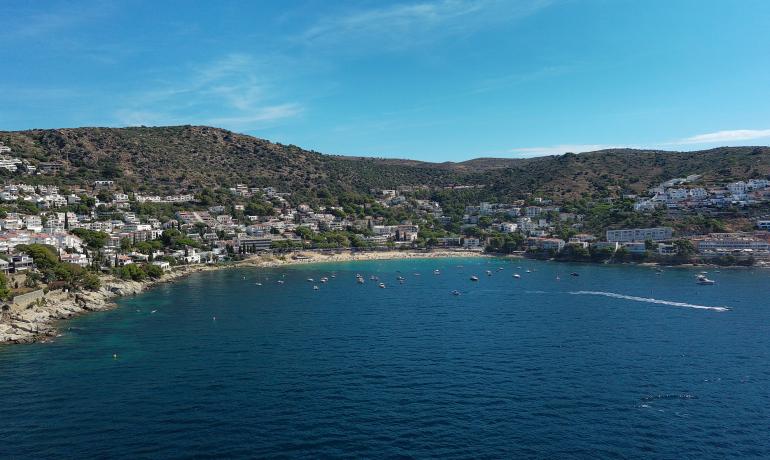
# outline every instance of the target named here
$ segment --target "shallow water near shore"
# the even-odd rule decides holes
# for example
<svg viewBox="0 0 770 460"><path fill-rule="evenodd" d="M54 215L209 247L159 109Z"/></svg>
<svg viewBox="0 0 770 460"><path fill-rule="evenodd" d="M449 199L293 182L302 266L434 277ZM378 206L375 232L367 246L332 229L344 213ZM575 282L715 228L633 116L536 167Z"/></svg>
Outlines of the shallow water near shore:
<svg viewBox="0 0 770 460"><path fill-rule="evenodd" d="M120 308L61 323L62 336L52 343L0 347L0 458L119 457L123 458L393 456L458 458L481 457L680 457L770 456L770 437L765 433L770 414L770 277L767 270L709 270L717 286L695 285L696 270L666 269L660 274L650 267L581 265L510 259L472 258L338 263L264 269L242 268L193 274L173 284L162 284L139 296L120 300ZM364 275L365 284L356 283L355 274Z"/></svg>

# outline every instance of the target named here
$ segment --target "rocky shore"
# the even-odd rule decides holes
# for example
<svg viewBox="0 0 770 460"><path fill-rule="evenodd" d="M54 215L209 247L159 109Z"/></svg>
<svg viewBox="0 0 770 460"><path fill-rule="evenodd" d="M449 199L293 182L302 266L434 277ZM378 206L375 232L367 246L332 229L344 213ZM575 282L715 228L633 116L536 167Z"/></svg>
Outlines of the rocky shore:
<svg viewBox="0 0 770 460"><path fill-rule="evenodd" d="M29 343L48 340L57 335L56 322L87 312L107 310L116 307L115 298L123 296L136 295L156 284L169 282L194 272L220 268L216 266L190 266L180 268L166 275L160 280L142 282L122 280L109 276L102 277L102 287L96 291L66 292L59 290L47 292L43 298L22 309L12 309L0 316L0 344Z"/></svg>
<svg viewBox="0 0 770 460"><path fill-rule="evenodd" d="M477 252L455 251L399 251L322 253L310 251L291 255L281 256L264 255L252 257L239 262L215 265L196 265L176 267L159 280L141 282L121 280L111 276L103 276L102 286L98 291L64 292L60 290L47 292L44 297L23 309L13 309L0 315L0 344L18 344L52 340L58 333L56 327L58 321L68 319L87 312L107 310L116 307L115 298L123 296L136 295L157 284L171 282L192 273L245 266L250 267L275 267L299 264L394 259L482 256Z"/></svg>

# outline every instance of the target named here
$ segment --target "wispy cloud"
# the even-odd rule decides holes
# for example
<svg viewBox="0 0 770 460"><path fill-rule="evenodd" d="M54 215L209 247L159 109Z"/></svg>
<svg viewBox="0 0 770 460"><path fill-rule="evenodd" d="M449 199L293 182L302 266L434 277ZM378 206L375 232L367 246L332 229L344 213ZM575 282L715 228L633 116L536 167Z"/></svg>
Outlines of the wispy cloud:
<svg viewBox="0 0 770 460"><path fill-rule="evenodd" d="M694 149L711 146L717 144L723 146L734 146L745 145L745 141L764 139L770 139L770 129L740 129L738 130L723 130L709 133L705 133L683 138L673 141L649 143L643 146L635 145L583 144L563 144L547 146L516 148L505 151L504 154L513 155L519 157L529 157L564 154L568 152L579 153L614 148L638 148L661 149L672 149L672 147L682 146Z"/></svg>
<svg viewBox="0 0 770 460"><path fill-rule="evenodd" d="M262 128L277 121L295 117L303 112L304 108L300 103L280 100L278 95L282 92L274 86L275 82L267 77L271 74L263 69L272 67L271 63L258 60L249 55L233 53L208 63L192 68L188 76L160 80L153 88L141 90L131 95L125 106L114 112L119 123L131 125L141 124L150 125L190 123L208 124L241 130Z"/></svg>
<svg viewBox="0 0 770 460"><path fill-rule="evenodd" d="M751 129L740 129L736 130L725 130L708 133L700 134L668 143L666 145L683 145L702 144L729 143L752 140L759 139L770 138L770 129L761 129L757 130Z"/></svg>
<svg viewBox="0 0 770 460"><path fill-rule="evenodd" d="M230 117L214 118L209 119L209 124L217 126L243 126L258 123L272 122L288 118L292 118L302 113L304 109L301 105L294 103L269 106L248 110L248 114Z"/></svg>
<svg viewBox="0 0 770 460"><path fill-rule="evenodd" d="M547 66L526 72L520 72L507 75L488 78L479 81L470 92L473 93L481 93L498 90L521 84L538 81L543 79L562 76L575 70L575 65L554 65L552 66Z"/></svg>
<svg viewBox="0 0 770 460"><path fill-rule="evenodd" d="M516 18L530 15L551 4L554 0L519 0L515 1L501 0L440 0L417 3L402 3L379 8L345 11L325 16L298 37L306 45L316 46L344 44L347 49L363 46L370 50L373 45L378 48L404 48L436 40L460 33L476 30L486 24L508 21Z"/></svg>
<svg viewBox="0 0 770 460"><path fill-rule="evenodd" d="M49 47L72 47L75 40L72 34L87 27L97 21L103 21L114 15L118 9L118 3L87 0L74 2L66 0L49 3L44 6L34 2L5 2L0 5L0 16L6 19L0 29L0 46L5 45L16 46L22 41L26 43L38 41ZM101 45L89 43L87 47L97 47Z"/></svg>

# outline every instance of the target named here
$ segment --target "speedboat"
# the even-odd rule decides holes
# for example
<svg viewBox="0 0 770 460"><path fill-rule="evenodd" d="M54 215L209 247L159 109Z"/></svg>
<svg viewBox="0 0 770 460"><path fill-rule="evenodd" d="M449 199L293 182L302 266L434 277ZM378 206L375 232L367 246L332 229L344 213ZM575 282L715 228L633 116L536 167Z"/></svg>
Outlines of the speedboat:
<svg viewBox="0 0 770 460"><path fill-rule="evenodd" d="M258 282L254 284L258 285L256 286L262 286L262 283Z"/></svg>
<svg viewBox="0 0 770 460"><path fill-rule="evenodd" d="M708 278L705 275L701 274L697 276L697 278L696 283L700 285L713 285L717 282Z"/></svg>
<svg viewBox="0 0 770 460"><path fill-rule="evenodd" d="M528 269L524 272L529 273L531 273L531 271L532 270Z"/></svg>
<svg viewBox="0 0 770 460"><path fill-rule="evenodd" d="M473 274L470 278L471 281L477 281L479 280L478 276L474 275Z"/></svg>
<svg viewBox="0 0 770 460"><path fill-rule="evenodd" d="M451 291L452 295L459 296L461 294L460 291L456 290Z"/></svg>
<svg viewBox="0 0 770 460"><path fill-rule="evenodd" d="M364 284L365 281L364 278L360 277L358 278L357 279L357 283L360 284Z"/></svg>
<svg viewBox="0 0 770 460"><path fill-rule="evenodd" d="M492 276L492 272L489 270L486 271L487 276Z"/></svg>
<svg viewBox="0 0 770 460"><path fill-rule="evenodd" d="M284 281L283 280L279 280L278 279L277 284L282 284L280 285L284 284Z"/></svg>
<svg viewBox="0 0 770 460"><path fill-rule="evenodd" d="M379 283L379 288L384 288L387 286L383 283Z"/></svg>
<svg viewBox="0 0 770 460"><path fill-rule="evenodd" d="M572 275L570 276L576 277L580 276L579 273L575 272L573 272L569 274Z"/></svg>
<svg viewBox="0 0 770 460"><path fill-rule="evenodd" d="M517 273L515 273L514 275L513 273L513 278L521 278L521 275Z"/></svg>
<svg viewBox="0 0 770 460"><path fill-rule="evenodd" d="M307 281L310 282L314 282L314 279L312 278L308 278Z"/></svg>
<svg viewBox="0 0 770 460"><path fill-rule="evenodd" d="M314 290L319 290L319 286L315 285L313 287Z"/></svg>
<svg viewBox="0 0 770 460"><path fill-rule="evenodd" d="M397 279L399 281L403 281L406 279L402 276L398 276Z"/></svg>
<svg viewBox="0 0 770 460"><path fill-rule="evenodd" d="M436 269L433 272L434 275L438 275L440 274L440 270Z"/></svg>
<svg viewBox="0 0 770 460"><path fill-rule="evenodd" d="M328 282L328 278L326 277L324 277L319 280L321 283L325 283Z"/></svg>

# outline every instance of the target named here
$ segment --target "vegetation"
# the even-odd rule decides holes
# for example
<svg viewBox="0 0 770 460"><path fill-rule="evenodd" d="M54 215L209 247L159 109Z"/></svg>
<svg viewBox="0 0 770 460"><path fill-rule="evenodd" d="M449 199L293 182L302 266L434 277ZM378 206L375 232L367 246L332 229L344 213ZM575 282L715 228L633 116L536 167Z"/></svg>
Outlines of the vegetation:
<svg viewBox="0 0 770 460"><path fill-rule="evenodd" d="M61 262L58 257L55 248L47 245L37 244L16 246L18 250L27 254L33 258L35 265L40 273L43 280L48 283L56 281L62 282L64 287L75 290L85 289L90 290L96 290L101 286L99 276L95 273L77 265Z"/></svg>
<svg viewBox="0 0 770 460"><path fill-rule="evenodd" d="M149 279L155 280L162 278L163 272L161 268L155 265L149 264L140 265L131 263L133 264L127 264L121 267L114 268L113 272L115 276L123 280L142 281Z"/></svg>
<svg viewBox="0 0 770 460"><path fill-rule="evenodd" d="M675 152L623 149L525 159L479 159L458 163L429 163L416 161L332 156L205 126L173 126L169 127L89 128L0 132L0 141L13 148L14 154L33 162L58 161L66 167L62 175L36 178L40 183L79 184L98 179L112 179L125 190L140 193L159 192L177 193L186 189L208 203L217 202L215 189L230 187L240 183L258 187L271 186L295 193L296 199L319 204L361 204L366 200L348 199L374 188L394 188L401 185L446 187L459 184L480 186L456 192L439 188L430 193L450 211L461 203L476 202L493 197L498 201L544 195L559 200L598 199L639 192L668 179L695 173L702 174L705 182L768 176L770 172L770 149L763 147L718 148L699 152ZM246 213L262 215L271 211L255 202ZM20 204L36 213L33 203ZM172 204L162 214L169 215Z"/></svg>
<svg viewBox="0 0 770 460"><path fill-rule="evenodd" d="M10 288L8 284L8 278L4 273L0 273L0 300L7 300L11 297L11 292Z"/></svg>
<svg viewBox="0 0 770 460"><path fill-rule="evenodd" d="M109 238L108 234L104 232L91 230L82 228L76 228L71 230L71 233L81 238L88 248L96 250L104 247Z"/></svg>

